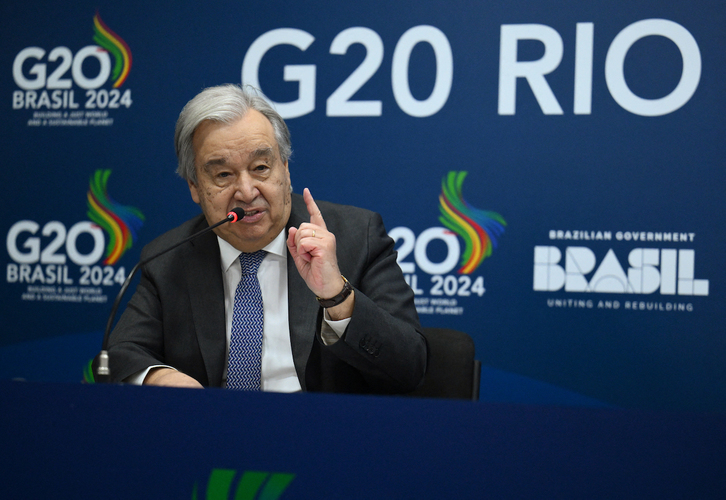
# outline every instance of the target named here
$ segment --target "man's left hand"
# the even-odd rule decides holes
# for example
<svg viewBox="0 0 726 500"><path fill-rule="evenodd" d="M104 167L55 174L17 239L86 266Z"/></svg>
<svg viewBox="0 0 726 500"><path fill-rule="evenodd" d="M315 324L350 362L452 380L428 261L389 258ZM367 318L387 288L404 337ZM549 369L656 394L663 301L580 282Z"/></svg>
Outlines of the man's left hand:
<svg viewBox="0 0 726 500"><path fill-rule="evenodd" d="M287 246L300 274L310 289L316 296L326 299L331 298L339 294L343 288L343 282L337 261L335 236L328 231L323 217L308 188L304 188L303 197L310 216L310 222L301 224L299 228L290 227L287 242ZM353 307L353 293L341 304L327 310L333 320L344 319L351 316Z"/></svg>

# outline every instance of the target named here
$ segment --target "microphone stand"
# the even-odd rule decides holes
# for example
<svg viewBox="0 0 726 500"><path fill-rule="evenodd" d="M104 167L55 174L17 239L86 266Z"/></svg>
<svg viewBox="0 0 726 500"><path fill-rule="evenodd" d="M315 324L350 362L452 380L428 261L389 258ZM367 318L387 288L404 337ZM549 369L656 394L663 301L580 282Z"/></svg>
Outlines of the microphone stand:
<svg viewBox="0 0 726 500"><path fill-rule="evenodd" d="M235 208L227 214L226 218L213 225L208 227L165 249L139 262L134 266L122 285L117 295L107 322L103 338L102 349L98 356L98 364L95 379L96 382L108 382L110 375L108 352L107 352L110 335L116 313L123 296L128 288L132 279L140 267L146 264L152 260L172 250L183 244L192 240L228 222L236 222L239 218L244 217L244 210L240 208Z"/></svg>

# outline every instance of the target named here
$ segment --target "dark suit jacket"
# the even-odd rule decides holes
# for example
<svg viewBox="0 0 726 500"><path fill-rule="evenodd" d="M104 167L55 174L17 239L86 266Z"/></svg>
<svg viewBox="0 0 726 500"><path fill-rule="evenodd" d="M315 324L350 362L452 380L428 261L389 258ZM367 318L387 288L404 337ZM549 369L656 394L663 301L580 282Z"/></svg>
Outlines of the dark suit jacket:
<svg viewBox="0 0 726 500"><path fill-rule="evenodd" d="M366 210L323 202L317 202L329 230L336 236L338 263L341 271L355 288L355 310L342 339L330 347L323 345L319 334L323 311L299 274L292 258L288 253L289 324L294 363L303 391L366 393L408 392L419 384L425 372L427 352L414 304L413 292L405 282L396 260L393 241L388 237L379 215ZM174 367L199 381L203 386L220 386L225 365L226 339L222 275L218 242L211 232L156 259L144 266L138 287L110 338L109 349L111 381L119 381L151 365L162 364ZM143 259L208 226L204 217L200 215L152 241L142 252ZM293 194L291 215L287 227L296 227L310 219L301 196Z"/></svg>

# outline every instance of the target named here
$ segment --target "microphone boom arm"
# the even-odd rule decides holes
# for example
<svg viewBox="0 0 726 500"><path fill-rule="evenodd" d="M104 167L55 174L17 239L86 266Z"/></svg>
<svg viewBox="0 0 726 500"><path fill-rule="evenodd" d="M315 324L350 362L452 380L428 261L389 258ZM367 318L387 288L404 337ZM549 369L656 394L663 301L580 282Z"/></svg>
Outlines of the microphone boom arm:
<svg viewBox="0 0 726 500"><path fill-rule="evenodd" d="M221 225L228 222L236 222L240 217L244 217L244 211L238 207L228 213L226 218L213 225L208 227L145 259L136 264L124 281L115 300L105 328L102 346L99 356L98 366L96 372L96 381L101 382L107 381L110 376L109 362L107 349L112 328L116 313L123 297L137 271L144 265L154 259L172 250L185 243L203 235Z"/></svg>

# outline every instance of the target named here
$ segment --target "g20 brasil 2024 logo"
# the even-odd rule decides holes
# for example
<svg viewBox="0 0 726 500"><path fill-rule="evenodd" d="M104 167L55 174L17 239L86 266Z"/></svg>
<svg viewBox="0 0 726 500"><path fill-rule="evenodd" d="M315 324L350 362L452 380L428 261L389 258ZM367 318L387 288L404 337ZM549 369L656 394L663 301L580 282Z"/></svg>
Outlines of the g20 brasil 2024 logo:
<svg viewBox="0 0 726 500"><path fill-rule="evenodd" d="M232 494L234 481L238 475L235 470L225 469L213 469L208 480L205 497L198 497L198 486L195 482L191 500L226 500L230 499L239 500L275 500L279 499L294 478L295 474L248 471L244 471L239 478Z"/></svg>
<svg viewBox="0 0 726 500"><path fill-rule="evenodd" d="M128 88L121 92L120 87L127 81L132 65L132 53L127 43L105 24L97 11L93 19L93 44L82 47L74 53L68 46L60 45L48 50L38 46L25 47L17 53L13 63L13 78L19 90L13 92L13 110L30 109L35 110L27 125L32 126L106 126L114 124L107 111L123 107L128 108L132 105L131 92ZM79 88L85 90L85 101L76 93ZM95 59L95 64L84 64L88 58ZM111 90L102 87L110 82Z"/></svg>
<svg viewBox="0 0 726 500"><path fill-rule="evenodd" d="M91 176L87 196L87 216L91 219L68 224L58 220L49 221L42 225L35 221L26 219L15 222L9 229L6 240L7 251L11 259L7 266L7 282L31 286L23 296L23 300L78 302L92 301L87 293L82 297L84 290L79 287L102 287L122 284L125 279L124 267L113 267L125 252L130 249L144 220L144 216L138 209L117 203L109 196L107 186L112 170L100 169ZM40 285L43 290L34 290Z"/></svg>
<svg viewBox="0 0 726 500"><path fill-rule="evenodd" d="M388 234L396 243L398 255L397 260L405 279L416 295L415 301L419 314L434 314L461 315L465 310L458 304L457 299L475 295L481 297L485 293L484 276L471 277L472 273L478 269L484 260L492 255L505 228L506 222L500 214L492 211L478 209L464 199L462 186L469 172L463 171L449 171L442 180L439 201L439 221L443 226L429 227L417 235L409 227L395 227ZM428 275L428 279L418 273L418 271ZM435 242L430 253L429 245Z"/></svg>

